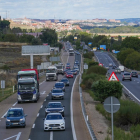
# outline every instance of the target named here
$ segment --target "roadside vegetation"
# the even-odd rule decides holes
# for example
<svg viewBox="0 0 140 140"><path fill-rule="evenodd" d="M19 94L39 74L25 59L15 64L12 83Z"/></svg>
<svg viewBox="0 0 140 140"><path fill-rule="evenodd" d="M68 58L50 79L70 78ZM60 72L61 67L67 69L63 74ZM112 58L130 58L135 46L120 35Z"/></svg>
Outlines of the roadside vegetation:
<svg viewBox="0 0 140 140"><path fill-rule="evenodd" d="M134 102L133 102L129 100L125 100L121 99L122 93L122 85L117 81L108 81L106 77L107 70L103 67L97 65L99 64L92 59L87 58L87 55L82 55L85 56L84 61L88 62L89 67L88 70L83 72L81 86L83 90L87 91L93 99L95 101L99 101L101 102L96 105L96 110L100 112L105 118L111 122L111 114L106 112L103 106L103 103L106 98L110 96L114 96L119 99L121 106L120 104L120 108L118 112L114 113L114 140L139 140L140 134L140 106ZM108 130L108 136L104 139L107 140L111 140L111 126Z"/></svg>

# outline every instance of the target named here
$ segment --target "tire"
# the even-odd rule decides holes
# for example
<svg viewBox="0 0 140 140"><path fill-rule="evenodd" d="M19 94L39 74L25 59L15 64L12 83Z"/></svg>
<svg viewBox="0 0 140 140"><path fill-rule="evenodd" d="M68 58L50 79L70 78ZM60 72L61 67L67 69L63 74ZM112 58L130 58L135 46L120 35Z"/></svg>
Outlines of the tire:
<svg viewBox="0 0 140 140"><path fill-rule="evenodd" d="M51 99L53 100L53 96Z"/></svg>
<svg viewBox="0 0 140 140"><path fill-rule="evenodd" d="M132 79L129 80L132 81Z"/></svg>
<svg viewBox="0 0 140 140"><path fill-rule="evenodd" d="M18 105L19 104L22 102L18 101Z"/></svg>
<svg viewBox="0 0 140 140"><path fill-rule="evenodd" d="M37 103L37 100L35 100L34 103Z"/></svg>
<svg viewBox="0 0 140 140"><path fill-rule="evenodd" d="M124 81L124 79L121 80Z"/></svg>
<svg viewBox="0 0 140 140"><path fill-rule="evenodd" d="M7 129L8 129L7 125L6 128Z"/></svg>
<svg viewBox="0 0 140 140"><path fill-rule="evenodd" d="M25 128L25 126L22 127Z"/></svg>

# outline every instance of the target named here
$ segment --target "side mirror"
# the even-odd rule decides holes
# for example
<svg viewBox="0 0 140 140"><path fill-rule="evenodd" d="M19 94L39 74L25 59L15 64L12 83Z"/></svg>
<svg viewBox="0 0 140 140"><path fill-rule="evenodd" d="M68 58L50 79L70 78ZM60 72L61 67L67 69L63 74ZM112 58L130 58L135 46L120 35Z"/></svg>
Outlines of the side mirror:
<svg viewBox="0 0 140 140"><path fill-rule="evenodd" d="M65 107L64 105L63 107Z"/></svg>
<svg viewBox="0 0 140 140"><path fill-rule="evenodd" d="M46 108L46 107L47 106L43 107Z"/></svg>
<svg viewBox="0 0 140 140"><path fill-rule="evenodd" d="M6 116L3 117L6 118Z"/></svg>
<svg viewBox="0 0 140 140"><path fill-rule="evenodd" d="M42 119L45 120L45 118Z"/></svg>
<svg viewBox="0 0 140 140"><path fill-rule="evenodd" d="M27 114L25 114L24 117L27 117Z"/></svg>
<svg viewBox="0 0 140 140"><path fill-rule="evenodd" d="M64 119L66 119L65 116Z"/></svg>

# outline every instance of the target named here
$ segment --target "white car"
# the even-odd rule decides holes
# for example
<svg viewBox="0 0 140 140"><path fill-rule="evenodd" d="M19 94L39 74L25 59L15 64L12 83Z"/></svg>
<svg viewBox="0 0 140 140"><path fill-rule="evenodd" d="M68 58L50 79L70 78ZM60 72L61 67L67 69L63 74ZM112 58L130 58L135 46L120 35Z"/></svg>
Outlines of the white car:
<svg viewBox="0 0 140 140"><path fill-rule="evenodd" d="M61 113L49 113L44 120L44 131L51 130L65 130L65 120L63 116L62 117Z"/></svg>

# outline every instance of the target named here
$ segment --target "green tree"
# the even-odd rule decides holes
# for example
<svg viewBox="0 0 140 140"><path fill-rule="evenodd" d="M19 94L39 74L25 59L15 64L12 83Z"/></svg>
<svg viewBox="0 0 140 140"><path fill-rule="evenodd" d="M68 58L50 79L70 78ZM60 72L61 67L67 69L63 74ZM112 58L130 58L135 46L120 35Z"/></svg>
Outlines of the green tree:
<svg viewBox="0 0 140 140"><path fill-rule="evenodd" d="M31 42L33 46L34 45L41 45L42 43L40 39L38 38L33 38Z"/></svg>
<svg viewBox="0 0 140 140"><path fill-rule="evenodd" d="M22 43L32 43L32 41L35 37L31 35L26 34L22 34L24 35L19 36L19 41Z"/></svg>
<svg viewBox="0 0 140 140"><path fill-rule="evenodd" d="M17 35L13 34L5 34L3 38L3 41L8 42L17 42L18 40Z"/></svg>

